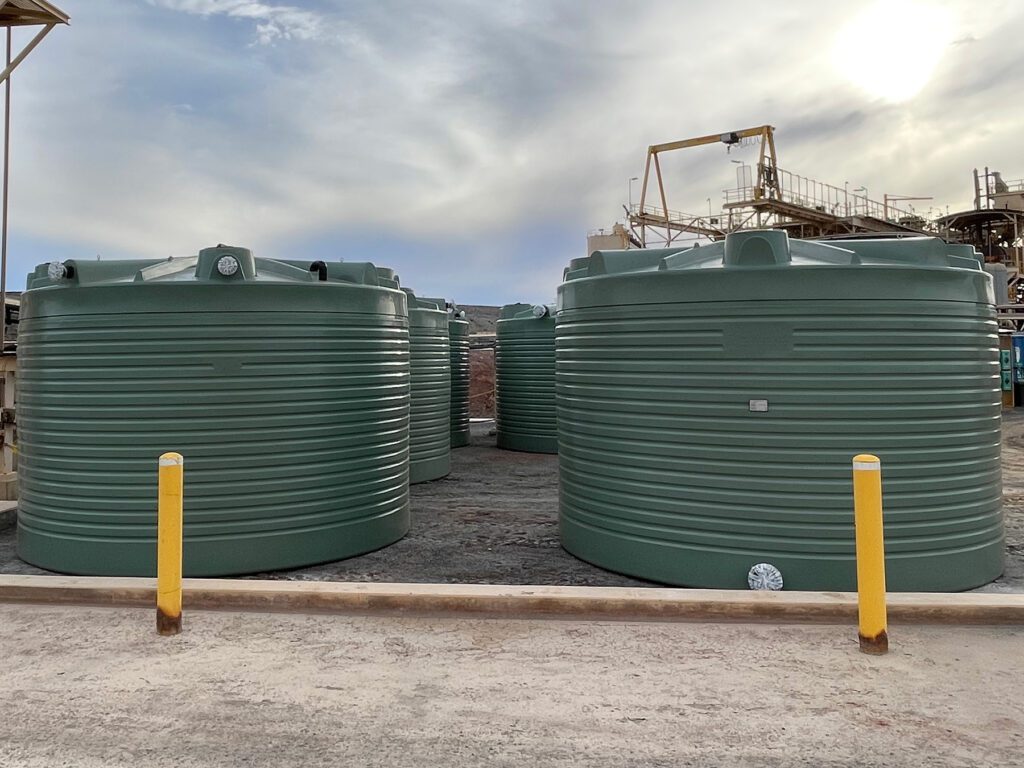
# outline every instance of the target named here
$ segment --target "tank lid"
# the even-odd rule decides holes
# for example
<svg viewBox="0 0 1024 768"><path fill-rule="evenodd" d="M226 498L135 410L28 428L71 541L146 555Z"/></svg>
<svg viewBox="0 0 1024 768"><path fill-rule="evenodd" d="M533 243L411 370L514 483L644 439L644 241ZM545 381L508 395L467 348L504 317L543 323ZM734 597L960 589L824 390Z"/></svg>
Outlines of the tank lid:
<svg viewBox="0 0 1024 768"><path fill-rule="evenodd" d="M577 278L594 276L657 270L662 259L667 256L678 253L683 249L677 247L658 249L633 249L613 251L594 251L589 257L573 259L565 270L563 276L566 281Z"/></svg>
<svg viewBox="0 0 1024 768"><path fill-rule="evenodd" d="M979 269L983 263L983 257L972 245L947 243L939 237L924 236L896 237L875 237L840 238L827 240L828 244L836 246L856 253L864 264L872 264L897 263L912 266L942 267L947 266L956 268Z"/></svg>
<svg viewBox="0 0 1024 768"><path fill-rule="evenodd" d="M413 290L408 288L402 288L408 298L408 305L410 309L432 310L436 311L447 312L445 299L417 297Z"/></svg>
<svg viewBox="0 0 1024 768"><path fill-rule="evenodd" d="M431 297L417 297L417 301L436 306L439 309L446 311L450 322L466 322L466 312L463 310L451 299Z"/></svg>
<svg viewBox="0 0 1024 768"><path fill-rule="evenodd" d="M587 258L574 260L565 274L566 282L577 279L626 273L714 269L756 269L811 266L896 266L930 268L942 267L981 271L981 264L974 256L971 246L950 245L938 237L883 238L818 241L790 239L783 230L751 230L728 234L723 241L684 250L667 249L596 251Z"/></svg>
<svg viewBox="0 0 1024 768"><path fill-rule="evenodd" d="M331 281L381 287L385 282L378 277L378 267L368 262L326 262L311 260L257 258L248 248L219 244L201 250L197 255L162 259L93 261L75 259L38 265L28 277L27 289L47 287L95 286L137 283L202 283L219 284L242 283L305 283Z"/></svg>
<svg viewBox="0 0 1024 768"><path fill-rule="evenodd" d="M378 278L380 285L396 289L400 288L400 279L397 273L393 269L384 267L377 267L376 269Z"/></svg>
<svg viewBox="0 0 1024 768"><path fill-rule="evenodd" d="M556 308L554 304L536 304L517 303L505 305L500 309L499 320L507 320L514 319L519 320L542 319L547 317L552 318L555 316Z"/></svg>
<svg viewBox="0 0 1024 768"><path fill-rule="evenodd" d="M300 268L310 273L316 282L337 282L384 287L394 287L380 277L382 269L369 262L345 262L341 260L334 262L317 260L278 259L279 262Z"/></svg>
<svg viewBox="0 0 1024 768"><path fill-rule="evenodd" d="M391 269L379 267L370 262L322 261L292 260L280 260L305 269L311 273L318 282L327 282L346 283L393 288L398 288L397 277Z"/></svg>
<svg viewBox="0 0 1024 768"><path fill-rule="evenodd" d="M468 325L467 315L466 311L457 305L455 301L449 298L446 303L450 322L456 323L459 322L466 322Z"/></svg>
<svg viewBox="0 0 1024 768"><path fill-rule="evenodd" d="M452 301L448 299L436 297L418 297L420 301L428 302L437 306L438 309L444 310L450 314L450 310L454 306Z"/></svg>

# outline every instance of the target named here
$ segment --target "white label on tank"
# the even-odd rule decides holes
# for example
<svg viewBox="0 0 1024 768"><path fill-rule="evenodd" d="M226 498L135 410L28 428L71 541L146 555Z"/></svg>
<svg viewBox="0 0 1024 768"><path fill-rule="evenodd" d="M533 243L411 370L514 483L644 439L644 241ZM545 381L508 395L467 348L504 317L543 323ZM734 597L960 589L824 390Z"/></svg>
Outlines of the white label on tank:
<svg viewBox="0 0 1024 768"><path fill-rule="evenodd" d="M769 401L765 399L751 399L749 402L749 412L769 412Z"/></svg>

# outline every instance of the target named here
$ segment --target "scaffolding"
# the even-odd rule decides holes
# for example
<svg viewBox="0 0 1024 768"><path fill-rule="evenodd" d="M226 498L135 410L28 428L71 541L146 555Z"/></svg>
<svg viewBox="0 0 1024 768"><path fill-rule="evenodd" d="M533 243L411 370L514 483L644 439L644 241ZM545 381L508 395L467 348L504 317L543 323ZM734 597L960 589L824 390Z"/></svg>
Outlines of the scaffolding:
<svg viewBox="0 0 1024 768"><path fill-rule="evenodd" d="M1018 273L1024 272L1024 180L1004 181L999 172L985 168L981 175L976 168L973 172L975 188L974 208L948 214L937 219L936 224L943 236L952 241L972 244L990 262L1002 262Z"/></svg>

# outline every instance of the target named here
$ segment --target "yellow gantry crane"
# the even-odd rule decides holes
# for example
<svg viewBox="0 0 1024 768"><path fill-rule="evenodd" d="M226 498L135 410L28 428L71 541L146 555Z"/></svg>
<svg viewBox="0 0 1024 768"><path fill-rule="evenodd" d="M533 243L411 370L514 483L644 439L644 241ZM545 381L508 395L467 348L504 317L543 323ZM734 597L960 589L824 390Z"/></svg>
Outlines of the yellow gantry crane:
<svg viewBox="0 0 1024 768"><path fill-rule="evenodd" d="M927 199L923 197L887 194L882 202L868 198L866 188L831 185L778 168L773 126L766 125L652 145L648 147L639 204L630 203L626 209L631 230L630 240L639 247L670 245L686 235L719 240L729 232L741 229L771 227L780 228L797 237L817 237L865 232L919 233L931 229L929 222L912 211L893 205L894 201ZM670 209L660 157L663 153L721 143L728 149L757 143L759 150L755 173L739 182L736 188L726 191L721 213L713 213L710 203L708 213L697 215Z"/></svg>
<svg viewBox="0 0 1024 768"><path fill-rule="evenodd" d="M760 199L766 186L777 191L778 185L777 176L774 172L777 158L774 140L774 126L764 125L758 127L720 134L714 134L672 142L651 145L648 150L641 192L640 209L645 207L652 163L655 171L663 212L668 209L659 157L661 153L717 143L721 143L731 147L741 143L744 139L760 138L760 154L757 170L757 181L754 194L756 199Z"/></svg>
<svg viewBox="0 0 1024 768"><path fill-rule="evenodd" d="M659 155L663 153L700 146L721 143L730 148L754 139L760 143L756 182L753 190L754 200L776 196L778 191L777 159L774 138L774 126L763 125L756 127L652 145L648 148L639 204L629 211L630 218L634 231L639 227L642 242L646 245L646 227L665 228L666 245L670 245L675 237L684 233L695 234L716 238L724 236L725 231L710 213L708 217L690 215L669 210ZM661 206L648 204L648 192L650 188L653 168Z"/></svg>

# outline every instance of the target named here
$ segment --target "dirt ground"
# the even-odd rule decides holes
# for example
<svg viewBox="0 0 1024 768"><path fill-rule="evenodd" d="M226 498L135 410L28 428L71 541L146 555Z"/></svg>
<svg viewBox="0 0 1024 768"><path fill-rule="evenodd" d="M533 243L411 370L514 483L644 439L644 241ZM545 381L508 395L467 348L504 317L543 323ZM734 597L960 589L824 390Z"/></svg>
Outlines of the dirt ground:
<svg viewBox="0 0 1024 768"><path fill-rule="evenodd" d="M692 623L658 624L234 614L187 612L182 636L157 638L151 610L0 605L0 643L6 660L0 673L0 764L6 768L135 768L139 766L389 766L630 766L641 768L696 766L860 766L1019 766L1024 749L1024 630L1003 628L895 627L888 657L860 655L853 626L784 626Z"/></svg>
<svg viewBox="0 0 1024 768"><path fill-rule="evenodd" d="M258 574L258 578L359 581L625 586L644 586L647 582L607 572L576 559L560 548L557 524L557 456L497 450L488 424L476 423L472 446L453 451L453 471L448 478L411 487L413 528L403 540L385 549L352 559L292 571ZM1024 591L1024 409L1006 413L1004 421L1004 482L1007 531L1007 566L1003 577L981 591ZM13 515L0 516L0 573L46 573L19 561L15 556Z"/></svg>
<svg viewBox="0 0 1024 768"><path fill-rule="evenodd" d="M495 418L495 363L494 350L490 348L470 349L470 417L475 418Z"/></svg>

